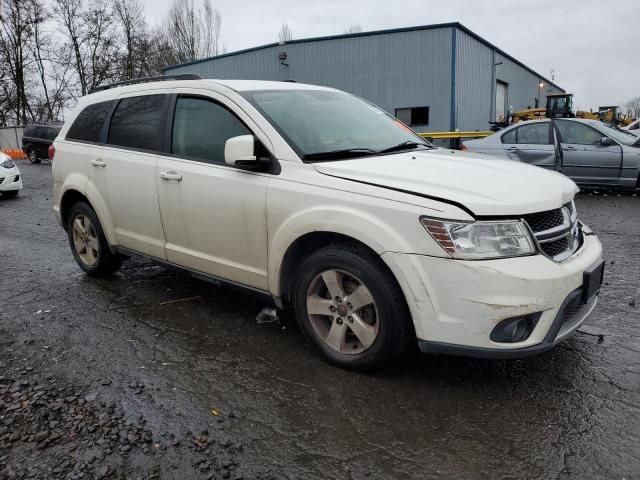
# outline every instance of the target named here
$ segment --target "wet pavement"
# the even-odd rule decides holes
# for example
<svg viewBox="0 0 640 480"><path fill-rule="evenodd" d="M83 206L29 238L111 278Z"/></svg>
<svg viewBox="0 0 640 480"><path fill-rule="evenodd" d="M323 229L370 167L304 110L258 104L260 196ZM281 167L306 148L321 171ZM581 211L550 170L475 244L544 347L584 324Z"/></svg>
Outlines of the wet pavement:
<svg viewBox="0 0 640 480"><path fill-rule="evenodd" d="M264 305L245 295L137 261L128 261L112 280L95 280L84 275L74 262L64 231L56 224L51 209L51 165L19 163L26 186L18 199L0 199L0 478L258 478L262 479L469 478L640 478L640 196L581 194L576 201L579 216L601 236L607 261L605 282L596 311L579 333L541 356L515 361L494 361L411 354L377 374L366 375L343 371L325 364L306 344L293 322L257 324L254 318Z"/></svg>

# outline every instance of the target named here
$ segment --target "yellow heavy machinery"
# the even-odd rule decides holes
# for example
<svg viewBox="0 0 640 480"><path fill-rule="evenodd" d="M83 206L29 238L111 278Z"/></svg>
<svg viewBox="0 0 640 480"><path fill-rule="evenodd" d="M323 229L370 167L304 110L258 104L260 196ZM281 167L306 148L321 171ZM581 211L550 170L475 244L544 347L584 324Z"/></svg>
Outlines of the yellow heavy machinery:
<svg viewBox="0 0 640 480"><path fill-rule="evenodd" d="M547 95L546 108L542 108L524 109L513 113L507 116L503 122L492 122L493 127L500 128L523 121L544 118L578 118L598 120L608 123L611 123L621 127L629 125L634 120L628 116L623 115L619 106L605 106L599 107L598 112L586 111L581 111L573 112L573 94L565 93Z"/></svg>

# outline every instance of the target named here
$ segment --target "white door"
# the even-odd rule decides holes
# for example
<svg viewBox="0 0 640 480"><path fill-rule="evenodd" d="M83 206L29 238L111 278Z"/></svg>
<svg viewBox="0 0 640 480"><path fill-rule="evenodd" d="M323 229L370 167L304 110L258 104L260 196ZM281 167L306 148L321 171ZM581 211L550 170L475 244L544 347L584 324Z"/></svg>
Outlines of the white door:
<svg viewBox="0 0 640 480"><path fill-rule="evenodd" d="M162 158L157 165L157 185L160 208L166 241L166 253L168 261L205 273L267 291L267 232L266 195L270 174L259 171L250 171L226 165L224 161L224 146L227 139L238 135L255 134L267 144L266 138L247 115L225 97L208 91L203 91L201 95L193 95L193 90L176 89L175 109L171 139L171 156Z"/></svg>
<svg viewBox="0 0 640 480"><path fill-rule="evenodd" d="M508 98L508 86L505 82L498 81L496 84L495 108L496 112L496 121L500 121L503 120L508 110L506 106Z"/></svg>
<svg viewBox="0 0 640 480"><path fill-rule="evenodd" d="M101 194L107 203L111 222L114 228L117 243L121 246L160 259L165 259L164 238L158 203L156 180L156 168L162 147L165 112L171 97L167 93L121 97L111 119L107 139L108 145L100 148L90 160L92 179L97 188L102 189Z"/></svg>

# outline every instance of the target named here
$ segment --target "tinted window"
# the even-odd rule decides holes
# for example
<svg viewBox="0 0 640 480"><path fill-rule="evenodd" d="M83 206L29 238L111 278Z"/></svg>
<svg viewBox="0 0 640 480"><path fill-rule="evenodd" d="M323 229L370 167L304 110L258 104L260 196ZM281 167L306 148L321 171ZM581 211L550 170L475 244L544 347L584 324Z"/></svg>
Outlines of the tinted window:
<svg viewBox="0 0 640 480"><path fill-rule="evenodd" d="M46 137L46 127L37 126L36 128L35 126L32 136L36 138L41 139Z"/></svg>
<svg viewBox="0 0 640 480"><path fill-rule="evenodd" d="M162 144L162 121L166 95L150 95L146 96L125 98L120 100L111 120L108 138L108 144L157 151L161 150Z"/></svg>
<svg viewBox="0 0 640 480"><path fill-rule="evenodd" d="M226 140L236 136L252 134L242 122L225 108L218 104L208 100L196 98L181 97L177 100L174 119L172 141L172 153L184 155L204 160L210 163L224 163L224 149Z"/></svg>
<svg viewBox="0 0 640 480"><path fill-rule="evenodd" d="M46 133L46 138L49 140L53 141L57 137L59 130L59 129L51 127L48 127Z"/></svg>
<svg viewBox="0 0 640 480"><path fill-rule="evenodd" d="M32 137L34 133L35 129L35 127L33 126L27 126L24 131L23 136L28 137Z"/></svg>
<svg viewBox="0 0 640 480"><path fill-rule="evenodd" d="M586 145L600 144L603 134L587 126L577 122L569 121L557 121L556 124L560 133L563 143Z"/></svg>
<svg viewBox="0 0 640 480"><path fill-rule="evenodd" d="M113 106L113 101L103 102L90 105L84 108L78 116L67 133L66 139L96 142L102 142L101 134L104 124ZM56 131L53 138L57 135Z"/></svg>

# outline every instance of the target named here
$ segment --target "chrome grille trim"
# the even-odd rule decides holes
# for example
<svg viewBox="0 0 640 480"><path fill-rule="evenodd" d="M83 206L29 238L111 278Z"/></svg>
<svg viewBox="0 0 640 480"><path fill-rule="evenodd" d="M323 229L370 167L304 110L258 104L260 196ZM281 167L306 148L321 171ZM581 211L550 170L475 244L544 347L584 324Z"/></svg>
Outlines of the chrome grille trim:
<svg viewBox="0 0 640 480"><path fill-rule="evenodd" d="M577 212L573 201L558 209L524 216L524 220L529 226L533 234L538 247L541 253L556 262L561 262L572 256L582 244L582 234L580 225L577 219ZM543 225L548 228L540 229Z"/></svg>

